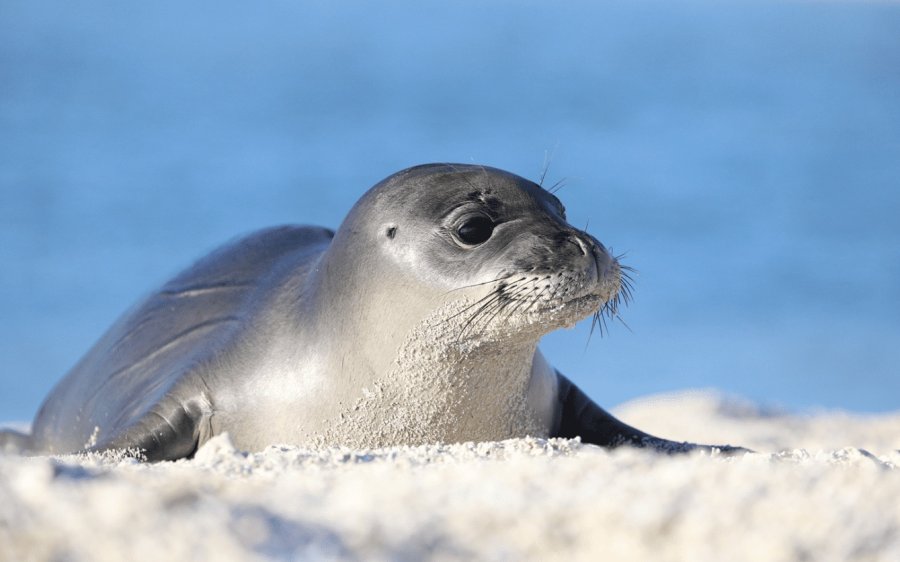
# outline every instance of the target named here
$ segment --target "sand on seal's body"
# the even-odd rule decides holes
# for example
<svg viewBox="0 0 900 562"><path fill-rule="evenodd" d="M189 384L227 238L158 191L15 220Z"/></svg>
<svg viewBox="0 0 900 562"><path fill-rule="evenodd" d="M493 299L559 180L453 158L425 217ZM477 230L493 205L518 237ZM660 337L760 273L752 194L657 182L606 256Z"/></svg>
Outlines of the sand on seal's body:
<svg viewBox="0 0 900 562"><path fill-rule="evenodd" d="M873 416L821 413L813 417L778 414L708 394L662 397L625 405L616 410L625 417L663 424L680 400L679 421L690 437L723 423L735 438L761 452L729 458L705 453L672 457L627 448L611 451L569 440L535 439L367 450L272 447L253 455L237 451L225 435L212 440L192 460L147 464L120 457L0 457L0 560L284 560L288 559L463 560L597 560L900 560L900 436L900 414ZM819 443L823 449L763 449L766 440Z"/></svg>

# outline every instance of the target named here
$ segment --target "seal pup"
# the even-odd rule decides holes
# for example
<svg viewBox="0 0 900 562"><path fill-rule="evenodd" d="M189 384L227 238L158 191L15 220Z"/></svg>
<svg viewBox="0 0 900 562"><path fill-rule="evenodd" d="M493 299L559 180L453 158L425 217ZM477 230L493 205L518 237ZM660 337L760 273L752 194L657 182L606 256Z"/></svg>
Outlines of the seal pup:
<svg viewBox="0 0 900 562"><path fill-rule="evenodd" d="M317 227L285 226L260 231L212 252L125 314L54 388L36 415L31 436L7 434L6 439L39 454L129 449L152 461L188 457L213 436L227 431L238 448L257 451L271 444L368 447L557 436L610 447L625 444L684 452L698 446L659 439L619 422L548 364L537 347L540 336L594 314L611 313L628 292L621 266L598 240L567 223L563 203L539 185L499 169L459 164L430 164L406 169L383 180L361 197L336 232Z"/></svg>

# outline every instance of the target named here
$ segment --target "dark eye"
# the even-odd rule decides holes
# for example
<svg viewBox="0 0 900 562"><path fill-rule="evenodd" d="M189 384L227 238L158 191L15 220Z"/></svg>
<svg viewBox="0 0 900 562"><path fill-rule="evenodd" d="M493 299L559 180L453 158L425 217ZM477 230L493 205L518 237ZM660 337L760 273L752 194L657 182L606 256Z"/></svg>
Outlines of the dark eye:
<svg viewBox="0 0 900 562"><path fill-rule="evenodd" d="M459 240L468 245L476 245L481 244L488 240L492 234L494 228L494 224L489 218L482 216L477 216L469 219L457 228L457 235Z"/></svg>

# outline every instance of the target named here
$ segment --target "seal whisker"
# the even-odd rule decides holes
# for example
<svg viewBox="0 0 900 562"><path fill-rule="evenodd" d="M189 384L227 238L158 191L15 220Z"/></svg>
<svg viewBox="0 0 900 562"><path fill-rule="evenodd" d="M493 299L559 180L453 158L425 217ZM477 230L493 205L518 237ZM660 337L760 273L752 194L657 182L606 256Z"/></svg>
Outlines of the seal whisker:
<svg viewBox="0 0 900 562"><path fill-rule="evenodd" d="M543 188L543 185L555 152L559 145L558 141L557 143L551 151L545 151L543 168L539 180L538 185Z"/></svg>
<svg viewBox="0 0 900 562"><path fill-rule="evenodd" d="M486 179L488 186L491 190L491 191L495 191L495 188L491 180L491 175L483 165L479 165L478 167L480 168L483 174Z"/></svg>
<svg viewBox="0 0 900 562"><path fill-rule="evenodd" d="M600 328L600 333L601 337L609 334L609 329L607 320L607 316L602 309L597 313L598 321L598 325Z"/></svg>
<svg viewBox="0 0 900 562"><path fill-rule="evenodd" d="M625 305L630 304L632 301L633 286L634 282L633 275L637 273L636 269L630 266L622 264L621 260L627 255L627 251L614 256L613 258L618 265L619 269L619 280L620 286L618 292L622 294ZM611 247L609 252L612 252Z"/></svg>
<svg viewBox="0 0 900 562"><path fill-rule="evenodd" d="M596 311L592 316L591 326L588 338L585 345L589 345L591 339L596 327L601 337L603 337L606 326L605 320L603 316L600 311Z"/></svg>
<svg viewBox="0 0 900 562"><path fill-rule="evenodd" d="M506 287L514 286L515 282L513 282L508 284L499 286L483 297L470 304L455 314L450 316L451 319L466 313L473 308L498 295L501 294ZM473 285L476 286L491 283L489 282ZM445 295L449 293L444 293Z"/></svg>
<svg viewBox="0 0 900 562"><path fill-rule="evenodd" d="M534 306L540 301L544 294L550 289L550 285L545 285L538 293L534 295L531 302L528 307L523 310L523 314L527 314L530 313Z"/></svg>
<svg viewBox="0 0 900 562"><path fill-rule="evenodd" d="M616 315L615 318L618 322L622 324L629 332L633 333L633 331L620 315Z"/></svg>
<svg viewBox="0 0 900 562"><path fill-rule="evenodd" d="M469 328L473 328L483 323L485 329L497 315L517 300L521 291L527 291L529 287L523 287L518 284L525 279L521 279L516 282L498 288L497 293L497 298L478 309L467 322L460 334L463 335Z"/></svg>
<svg viewBox="0 0 900 562"><path fill-rule="evenodd" d="M631 303L633 298L632 296L633 288L633 281L628 272L620 272L620 288L617 294L621 293L626 305Z"/></svg>
<svg viewBox="0 0 900 562"><path fill-rule="evenodd" d="M442 296L446 296L446 295L456 291L467 289L499 282L509 279L517 274L512 273L511 274L493 279L488 281L466 285L449 290L442 294Z"/></svg>
<svg viewBox="0 0 900 562"><path fill-rule="evenodd" d="M471 310L472 308L480 306L485 307L489 305L491 301L501 296L501 294L496 291L492 291L492 292L471 304L449 317L449 319L452 319L462 315ZM472 315L473 316L477 315L480 309Z"/></svg>
<svg viewBox="0 0 900 562"><path fill-rule="evenodd" d="M503 310L512 305L516 301L510 300L503 300L500 304L493 312L489 317L487 317L484 323L484 327L487 328L491 323Z"/></svg>
<svg viewBox="0 0 900 562"><path fill-rule="evenodd" d="M530 293L534 291L534 286L524 285L517 288L514 291L506 293L509 298L508 302L504 303L504 307L514 307L510 310L514 310L519 307L520 307L523 302L528 302L525 298Z"/></svg>
<svg viewBox="0 0 900 562"><path fill-rule="evenodd" d="M514 308L509 311L508 318L517 313L521 310L523 306L530 305L532 302L529 297L535 293L538 289L535 287L530 287L529 290L524 294L525 298L521 298Z"/></svg>
<svg viewBox="0 0 900 562"><path fill-rule="evenodd" d="M565 187L567 179L563 178L559 180L547 190L548 192L555 195L560 190Z"/></svg>
<svg viewBox="0 0 900 562"><path fill-rule="evenodd" d="M468 319L460 332L461 337L469 328L479 317L484 311L489 310L505 297L503 293L498 291L491 294L489 300L476 310Z"/></svg>
<svg viewBox="0 0 900 562"><path fill-rule="evenodd" d="M454 172L460 175L461 178L471 187L477 191L481 190L466 177L465 172L461 171L457 166L451 163L445 163L444 165L450 168Z"/></svg>
<svg viewBox="0 0 900 562"><path fill-rule="evenodd" d="M457 342L469 331L475 331L475 333L482 334L484 330L479 330L478 328L484 318L494 309L503 306L502 298L499 295L498 298L485 307L481 309L475 314L467 320L457 336Z"/></svg>
<svg viewBox="0 0 900 562"><path fill-rule="evenodd" d="M585 343L585 351L589 345L593 335L597 321L598 312L595 312L591 318L591 324L589 334L587 339Z"/></svg>

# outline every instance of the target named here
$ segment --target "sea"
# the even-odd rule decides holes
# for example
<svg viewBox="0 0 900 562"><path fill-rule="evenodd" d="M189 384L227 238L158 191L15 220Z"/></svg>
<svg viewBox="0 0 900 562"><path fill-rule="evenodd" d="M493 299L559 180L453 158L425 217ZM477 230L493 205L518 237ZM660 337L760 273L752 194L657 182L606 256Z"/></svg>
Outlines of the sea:
<svg viewBox="0 0 900 562"><path fill-rule="evenodd" d="M552 363L605 407L650 394L708 388L775 409L806 411L837 409L873 413L900 409L900 3L879 1L409 1L128 1L0 0L0 420L30 420L51 388L123 311L197 258L234 237L268 226L290 223L337 227L354 202L373 184L404 167L429 162L483 163L557 186L571 223L592 233L634 269L634 300L601 336L588 322L545 336L541 348Z"/></svg>

